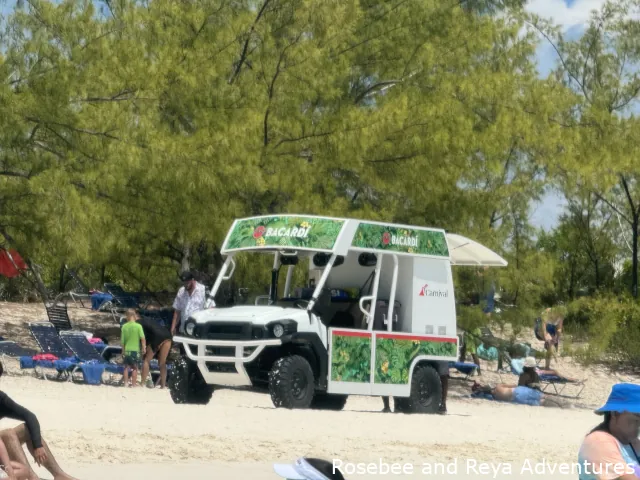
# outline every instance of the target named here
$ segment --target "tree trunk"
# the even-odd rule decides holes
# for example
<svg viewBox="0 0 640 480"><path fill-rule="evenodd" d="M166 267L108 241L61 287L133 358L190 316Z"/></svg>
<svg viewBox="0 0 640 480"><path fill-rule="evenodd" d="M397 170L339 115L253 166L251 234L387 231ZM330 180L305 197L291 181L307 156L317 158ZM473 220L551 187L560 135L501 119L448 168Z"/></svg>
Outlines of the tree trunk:
<svg viewBox="0 0 640 480"><path fill-rule="evenodd" d="M182 273L186 272L190 270L190 248L188 244L185 244L182 251L182 256L180 264L180 273Z"/></svg>
<svg viewBox="0 0 640 480"><path fill-rule="evenodd" d="M102 265L101 270L101 279L100 283L101 287L99 288L103 288L104 287L105 279L105 269L106 269L105 265Z"/></svg>
<svg viewBox="0 0 640 480"><path fill-rule="evenodd" d="M632 231L632 294L635 299L638 295L638 231L639 217L636 213L633 218Z"/></svg>
<svg viewBox="0 0 640 480"><path fill-rule="evenodd" d="M65 275L66 267L64 263L61 265L60 272L58 292L59 293L63 293L63 292L65 288Z"/></svg>
<svg viewBox="0 0 640 480"><path fill-rule="evenodd" d="M43 300L46 303L49 299L49 294L47 289L43 281L39 272L35 266L30 259L26 259L25 262L29 268L33 275L35 279L35 285Z"/></svg>

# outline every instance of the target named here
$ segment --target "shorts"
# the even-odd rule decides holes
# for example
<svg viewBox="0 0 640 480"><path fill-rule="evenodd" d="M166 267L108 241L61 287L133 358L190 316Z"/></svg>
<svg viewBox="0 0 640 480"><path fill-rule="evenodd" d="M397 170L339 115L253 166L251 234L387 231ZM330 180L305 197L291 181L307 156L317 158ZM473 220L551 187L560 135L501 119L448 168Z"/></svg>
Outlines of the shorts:
<svg viewBox="0 0 640 480"><path fill-rule="evenodd" d="M552 337L557 335L557 326L550 323L547 323L546 326L546 330Z"/></svg>
<svg viewBox="0 0 640 480"><path fill-rule="evenodd" d="M437 367L437 371L440 376L449 376L449 369L450 369L448 361L438 361L437 363L436 361Z"/></svg>
<svg viewBox="0 0 640 480"><path fill-rule="evenodd" d="M124 358L124 364L127 366L132 367L136 367L138 366L140 361L140 357L139 352L126 352Z"/></svg>
<svg viewBox="0 0 640 480"><path fill-rule="evenodd" d="M523 386L519 386L514 389L513 394L513 402L520 404L534 406L540 406L543 394L538 390Z"/></svg>

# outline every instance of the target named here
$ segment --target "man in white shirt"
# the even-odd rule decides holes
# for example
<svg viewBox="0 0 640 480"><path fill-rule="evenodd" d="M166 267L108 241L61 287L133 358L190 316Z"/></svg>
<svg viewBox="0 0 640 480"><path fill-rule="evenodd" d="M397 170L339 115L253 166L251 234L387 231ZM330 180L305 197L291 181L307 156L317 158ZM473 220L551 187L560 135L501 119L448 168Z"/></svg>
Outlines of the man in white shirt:
<svg viewBox="0 0 640 480"><path fill-rule="evenodd" d="M180 288L173 304L174 312L171 328L171 334L175 335L178 322L180 321L179 332L184 334L184 329L185 323L191 314L204 309L205 301L205 287L195 280L194 275L190 272L184 272L180 277L183 282L184 286Z"/></svg>

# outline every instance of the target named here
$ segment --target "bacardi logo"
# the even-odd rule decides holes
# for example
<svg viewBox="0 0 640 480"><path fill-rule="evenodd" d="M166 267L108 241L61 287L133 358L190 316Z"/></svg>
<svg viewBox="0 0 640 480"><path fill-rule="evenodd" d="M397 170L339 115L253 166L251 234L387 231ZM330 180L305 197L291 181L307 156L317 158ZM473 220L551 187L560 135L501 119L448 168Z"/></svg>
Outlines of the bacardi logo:
<svg viewBox="0 0 640 480"><path fill-rule="evenodd" d="M390 244L393 245L416 248L419 246L418 237L409 235L409 231L405 231L400 235L395 235L388 232L384 232L382 236L382 244L386 246Z"/></svg>
<svg viewBox="0 0 640 480"><path fill-rule="evenodd" d="M286 227L278 228L267 228L263 226L256 227L253 233L253 237L257 239L265 237L276 237L283 238L281 237L305 238L308 236L311 226L307 222L303 222L299 227L285 228Z"/></svg>
<svg viewBox="0 0 640 480"><path fill-rule="evenodd" d="M419 296L434 297L441 297L445 298L448 297L448 291L444 290L430 289L428 284L426 284L420 289Z"/></svg>

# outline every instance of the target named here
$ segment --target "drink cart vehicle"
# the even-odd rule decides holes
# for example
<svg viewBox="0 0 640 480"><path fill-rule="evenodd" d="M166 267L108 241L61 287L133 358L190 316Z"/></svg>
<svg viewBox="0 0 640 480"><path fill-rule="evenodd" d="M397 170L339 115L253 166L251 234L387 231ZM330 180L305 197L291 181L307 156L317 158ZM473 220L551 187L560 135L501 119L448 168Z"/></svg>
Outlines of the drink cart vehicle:
<svg viewBox="0 0 640 480"><path fill-rule="evenodd" d="M343 409L348 395L394 396L405 412L435 413L440 405L441 385L437 369L437 361L457 361L458 353L455 301L451 265L506 266L507 262L491 250L469 239L437 229L340 218L291 215L248 217L234 222L223 244L222 253L226 259L210 293L210 299L216 294L222 282L231 279L236 265L234 257L238 252L249 251L273 256L272 282L269 297L256 299L255 305L208 308L193 314L185 323L184 333L174 337L182 353L172 372L169 383L171 396L175 403L207 404L216 386L267 386L275 407ZM300 261L309 262L309 279L313 287L292 289L293 270ZM277 292L281 266L288 266L283 294Z"/></svg>

